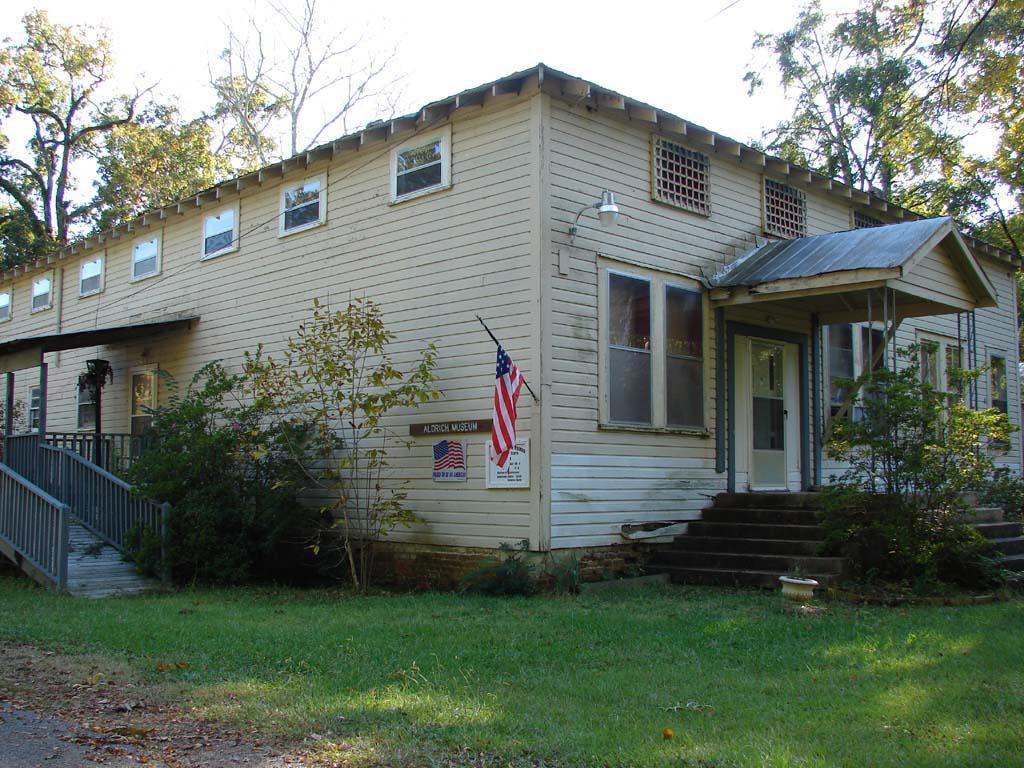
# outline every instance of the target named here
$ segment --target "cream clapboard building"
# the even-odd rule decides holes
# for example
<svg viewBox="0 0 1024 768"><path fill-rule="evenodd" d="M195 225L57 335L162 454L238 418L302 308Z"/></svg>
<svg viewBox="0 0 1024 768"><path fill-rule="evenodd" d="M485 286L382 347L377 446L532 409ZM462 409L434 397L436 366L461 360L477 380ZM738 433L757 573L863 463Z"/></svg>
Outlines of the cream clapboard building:
<svg viewBox="0 0 1024 768"><path fill-rule="evenodd" d="M411 366L428 342L438 343L441 401L396 417L393 426L490 418L495 348L475 317L482 315L537 393L519 400L519 436L529 441L529 487L488 488L484 433L417 436L413 450L395 456L396 474L423 523L393 536L398 541L457 547L493 547L527 538L533 551L623 544L623 525L698 518L712 496L727 489L799 490L826 481L834 469L821 454L821 435L842 398L829 379L859 373L884 342L884 324L899 319L895 343L936 342L925 368L940 388L957 361L1006 372L984 378L973 396L980 408L996 404L1020 424L1014 269L1009 255L960 235L949 220L922 220L913 213L581 79L538 65L223 184L74 245L59 257L0 274L0 371L13 372L13 395L27 407L29 426L63 434L91 431L95 408L79 396L76 380L90 357L110 360L115 377L103 394L103 432L138 433L168 392L155 371L166 370L183 386L202 365L218 359L231 366L259 344L274 354L309 314L314 297L337 306L358 294L380 303L398 340L393 350L398 365ZM469 474L466 482L434 482L432 445L442 438L466 441ZM606 189L616 197L621 220L606 230L589 207ZM1021 462L1019 433L998 461L1016 470Z"/></svg>

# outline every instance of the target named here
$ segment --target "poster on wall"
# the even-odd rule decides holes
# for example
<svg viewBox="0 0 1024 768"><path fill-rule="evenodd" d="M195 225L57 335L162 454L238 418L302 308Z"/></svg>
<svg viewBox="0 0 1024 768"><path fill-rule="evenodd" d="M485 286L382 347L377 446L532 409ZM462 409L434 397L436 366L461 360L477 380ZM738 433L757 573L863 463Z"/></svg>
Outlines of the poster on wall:
<svg viewBox="0 0 1024 768"><path fill-rule="evenodd" d="M486 487L490 489L515 488L530 488L530 463L529 438L516 440L504 467L500 468L494 463L493 445L488 441L486 448L487 460Z"/></svg>
<svg viewBox="0 0 1024 768"><path fill-rule="evenodd" d="M467 480L467 447L465 441L447 440L441 440L433 444L433 482L463 482Z"/></svg>

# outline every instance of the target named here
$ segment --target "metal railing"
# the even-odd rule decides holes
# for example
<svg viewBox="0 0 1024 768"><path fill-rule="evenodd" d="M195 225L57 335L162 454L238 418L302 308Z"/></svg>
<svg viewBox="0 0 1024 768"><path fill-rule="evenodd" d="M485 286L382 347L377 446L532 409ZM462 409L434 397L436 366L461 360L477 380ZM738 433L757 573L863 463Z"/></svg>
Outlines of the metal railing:
<svg viewBox="0 0 1024 768"><path fill-rule="evenodd" d="M67 581L67 559L69 536L69 506L24 479L7 466L0 464L0 537L6 545L16 551L38 571L53 581L59 589L65 589Z"/></svg>
<svg viewBox="0 0 1024 768"><path fill-rule="evenodd" d="M68 449L109 472L116 474L123 474L148 446L150 441L146 435L134 435L126 433L103 433L98 437L93 433L71 432L46 432L45 442L54 446Z"/></svg>
<svg viewBox="0 0 1024 768"><path fill-rule="evenodd" d="M131 533L148 529L163 541L168 505L155 503L134 494L129 484L70 449L43 444L39 453L39 480L36 484L49 493L65 502L76 519L123 552L127 552L132 543L129 539Z"/></svg>

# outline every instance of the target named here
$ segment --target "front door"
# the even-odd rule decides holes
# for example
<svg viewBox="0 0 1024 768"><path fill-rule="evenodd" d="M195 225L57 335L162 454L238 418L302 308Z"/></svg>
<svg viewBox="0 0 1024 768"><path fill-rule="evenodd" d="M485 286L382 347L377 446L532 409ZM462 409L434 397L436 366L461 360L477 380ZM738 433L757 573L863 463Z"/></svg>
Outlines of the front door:
<svg viewBox="0 0 1024 768"><path fill-rule="evenodd" d="M800 490L801 484L799 349L796 344L755 337L737 335L733 370L735 374L735 434L736 487L741 490Z"/></svg>
<svg viewBox="0 0 1024 768"><path fill-rule="evenodd" d="M782 344L752 339L750 350L751 467L751 488L786 488L788 480L786 427L788 412L786 407L785 350Z"/></svg>

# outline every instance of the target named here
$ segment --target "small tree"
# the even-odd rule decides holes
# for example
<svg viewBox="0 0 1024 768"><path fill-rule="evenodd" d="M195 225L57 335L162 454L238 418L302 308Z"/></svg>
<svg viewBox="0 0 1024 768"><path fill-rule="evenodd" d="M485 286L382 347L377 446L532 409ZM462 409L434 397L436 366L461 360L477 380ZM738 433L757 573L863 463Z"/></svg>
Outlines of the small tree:
<svg viewBox="0 0 1024 768"><path fill-rule="evenodd" d="M993 471L992 451L1005 444L1012 430L1006 415L995 409L976 411L966 406L962 394L981 371L953 371L954 393L944 393L922 380L919 363L921 348L915 345L900 352L908 363L898 371L878 370L838 386L860 388L861 398L856 417L835 423L828 446L829 456L848 465L830 489L828 524L832 540L840 540L864 575L870 570L891 578L924 577L931 580L943 578L944 560L953 549L971 550L971 558L981 550L961 521L964 492L981 486Z"/></svg>
<svg viewBox="0 0 1024 768"><path fill-rule="evenodd" d="M333 522L311 544L315 552L328 545L336 532L355 589L365 589L372 572L374 543L398 526L408 526L417 519L405 505L406 492L384 486L389 467L389 450L398 438L387 426L387 416L397 409L412 408L442 395L435 387L436 347L431 343L411 371L404 375L393 363L385 348L396 338L385 326L380 306L367 298L354 298L344 309L333 311L314 299L312 318L299 326L296 337L289 339L283 361L262 355L262 350L246 357L246 368L256 400L266 402L279 419L297 421L307 426L306 439L289 444L295 459L304 467L312 489L326 493L330 501L324 508Z"/></svg>

